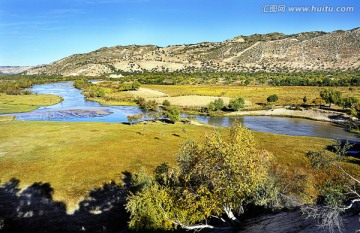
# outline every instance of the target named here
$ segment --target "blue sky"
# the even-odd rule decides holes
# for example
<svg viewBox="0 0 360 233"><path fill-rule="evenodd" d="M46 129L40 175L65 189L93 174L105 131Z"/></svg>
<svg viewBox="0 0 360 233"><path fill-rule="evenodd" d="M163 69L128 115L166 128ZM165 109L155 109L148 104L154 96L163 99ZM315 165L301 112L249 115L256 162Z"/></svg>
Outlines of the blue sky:
<svg viewBox="0 0 360 233"><path fill-rule="evenodd" d="M161 46L180 44L196 43L206 41L223 41L239 35L248 35L256 33L282 32L288 34L313 30L331 31L339 29L347 30L360 26L360 2L355 0L212 0L0 0L0 65L36 65L49 63L75 53L85 53L104 47L133 44L153 44ZM288 6L328 6L332 7L345 6L353 7L353 12L289 12ZM286 12L271 13L262 11L268 11L270 5L286 5Z"/></svg>

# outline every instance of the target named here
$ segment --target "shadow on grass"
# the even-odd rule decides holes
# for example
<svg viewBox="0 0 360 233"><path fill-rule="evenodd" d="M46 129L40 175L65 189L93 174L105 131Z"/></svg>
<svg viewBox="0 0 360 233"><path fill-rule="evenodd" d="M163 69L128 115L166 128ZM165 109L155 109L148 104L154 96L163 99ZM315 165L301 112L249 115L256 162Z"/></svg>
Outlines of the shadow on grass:
<svg viewBox="0 0 360 233"><path fill-rule="evenodd" d="M4 184L0 188L0 219L4 219L4 227L0 231L1 232L73 232L128 232L127 225L129 218L124 206L126 198L130 191L131 175L129 172L124 172L125 178L123 179L124 185L120 186L113 182L105 184L100 188L93 189L85 200L79 203L79 209L70 215L66 213L66 206L63 202L54 201L52 197L53 189L49 183L35 183L23 190L20 190L19 185L20 181L14 178Z"/></svg>

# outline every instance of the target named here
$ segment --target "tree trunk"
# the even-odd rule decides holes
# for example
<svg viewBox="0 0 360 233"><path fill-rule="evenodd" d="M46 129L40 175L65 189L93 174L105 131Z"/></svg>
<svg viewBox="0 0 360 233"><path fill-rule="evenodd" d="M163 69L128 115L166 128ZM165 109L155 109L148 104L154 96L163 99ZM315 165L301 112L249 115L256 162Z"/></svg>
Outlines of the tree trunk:
<svg viewBox="0 0 360 233"><path fill-rule="evenodd" d="M240 221L237 219L229 206L224 206L223 208L227 216L231 221L232 223L237 225L240 224Z"/></svg>
<svg viewBox="0 0 360 233"><path fill-rule="evenodd" d="M207 224L192 225L190 226L183 224L179 222L172 222L177 225L178 225L182 228L188 230L194 230L209 229L215 229L215 227Z"/></svg>

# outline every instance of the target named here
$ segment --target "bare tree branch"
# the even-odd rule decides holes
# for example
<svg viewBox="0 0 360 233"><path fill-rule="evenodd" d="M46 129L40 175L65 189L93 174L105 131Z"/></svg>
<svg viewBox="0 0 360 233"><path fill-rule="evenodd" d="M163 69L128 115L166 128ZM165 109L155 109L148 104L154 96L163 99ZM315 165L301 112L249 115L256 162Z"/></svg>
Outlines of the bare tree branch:
<svg viewBox="0 0 360 233"><path fill-rule="evenodd" d="M359 185L360 183L360 181L347 172L339 165L335 163L330 163L333 165L337 167L338 168L350 178L354 181L358 183Z"/></svg>
<svg viewBox="0 0 360 233"><path fill-rule="evenodd" d="M360 199L353 199L350 204L350 205L347 206L342 209L346 210L351 209L353 205L357 202L360 202Z"/></svg>

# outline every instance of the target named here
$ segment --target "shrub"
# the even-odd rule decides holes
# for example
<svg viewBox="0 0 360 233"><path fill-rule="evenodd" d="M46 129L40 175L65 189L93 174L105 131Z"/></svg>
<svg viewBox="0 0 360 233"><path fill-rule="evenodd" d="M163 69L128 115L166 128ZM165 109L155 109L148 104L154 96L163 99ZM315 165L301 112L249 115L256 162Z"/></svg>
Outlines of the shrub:
<svg viewBox="0 0 360 233"><path fill-rule="evenodd" d="M359 102L359 101L360 100L355 97L349 97L341 99L340 103L340 107L341 106L344 108L352 108L355 104Z"/></svg>
<svg viewBox="0 0 360 233"><path fill-rule="evenodd" d="M27 89L26 89L22 91L21 94L26 95L31 95L32 93L33 92Z"/></svg>
<svg viewBox="0 0 360 233"><path fill-rule="evenodd" d="M240 97L240 98L235 99L231 99L229 105L229 109L236 111L240 110L238 109L244 108L244 107L245 102L244 99Z"/></svg>
<svg viewBox="0 0 360 233"><path fill-rule="evenodd" d="M223 109L225 105L224 106L224 102L223 99L220 98L216 100L215 99L214 104L216 109L219 110Z"/></svg>
<svg viewBox="0 0 360 233"><path fill-rule="evenodd" d="M139 89L141 85L138 81L134 81L132 84L132 89L134 90L138 90Z"/></svg>
<svg viewBox="0 0 360 233"><path fill-rule="evenodd" d="M220 98L218 99L217 99L214 101L209 103L208 108L208 110L213 111L215 111L223 109L225 105L224 106L224 101Z"/></svg>
<svg viewBox="0 0 360 233"><path fill-rule="evenodd" d="M142 113L140 114L129 115L128 114L127 119L131 126L134 122L136 122L143 118L144 115Z"/></svg>
<svg viewBox="0 0 360 233"><path fill-rule="evenodd" d="M162 104L162 105L167 107L171 105L169 100L164 100Z"/></svg>
<svg viewBox="0 0 360 233"><path fill-rule="evenodd" d="M167 108L166 114L169 120L173 123L174 123L180 120L180 111L178 107L174 106Z"/></svg>
<svg viewBox="0 0 360 233"><path fill-rule="evenodd" d="M303 98L303 102L305 105L307 101L307 97L305 95Z"/></svg>
<svg viewBox="0 0 360 233"><path fill-rule="evenodd" d="M131 83L124 83L120 85L119 90L120 91L131 91L138 90L140 87L140 83L137 81L135 81Z"/></svg>
<svg viewBox="0 0 360 233"><path fill-rule="evenodd" d="M274 103L278 100L278 96L275 94L271 95L267 97L267 102L270 103Z"/></svg>
<svg viewBox="0 0 360 233"><path fill-rule="evenodd" d="M141 107L139 108L143 108L144 109L146 105L146 101L143 97L139 97L135 99L135 102Z"/></svg>
<svg viewBox="0 0 360 233"><path fill-rule="evenodd" d="M326 89L321 91L320 90L320 95L323 100L328 104L329 104L329 107L331 107L331 104L337 104L341 102L341 92L337 91L335 91Z"/></svg>
<svg viewBox="0 0 360 233"><path fill-rule="evenodd" d="M235 226L240 222L235 215L235 211L243 211L245 205L250 204L260 206L265 206L276 199L278 192L270 186L269 171L272 155L266 151L257 149L256 142L251 131L236 124L230 129L229 140L223 139L222 135L215 132L200 142L189 140L182 144L176 158L176 167L172 168L165 164L158 166L152 176L148 175L143 178L138 192L130 195L127 200L126 208L130 214L129 227L138 231L173 230L179 227L188 230L200 231L205 228L214 228L208 224L207 219L214 218L221 219L226 227Z"/></svg>
<svg viewBox="0 0 360 233"><path fill-rule="evenodd" d="M74 81L73 86L78 89L84 89L90 87L92 85L87 79L81 78L82 79L78 79Z"/></svg>
<svg viewBox="0 0 360 233"><path fill-rule="evenodd" d="M88 91L88 97L103 97L105 96L105 92L104 89L101 88L96 86L91 86Z"/></svg>
<svg viewBox="0 0 360 233"><path fill-rule="evenodd" d="M208 110L211 111L216 111L216 108L214 103L212 102L210 102L208 106Z"/></svg>

